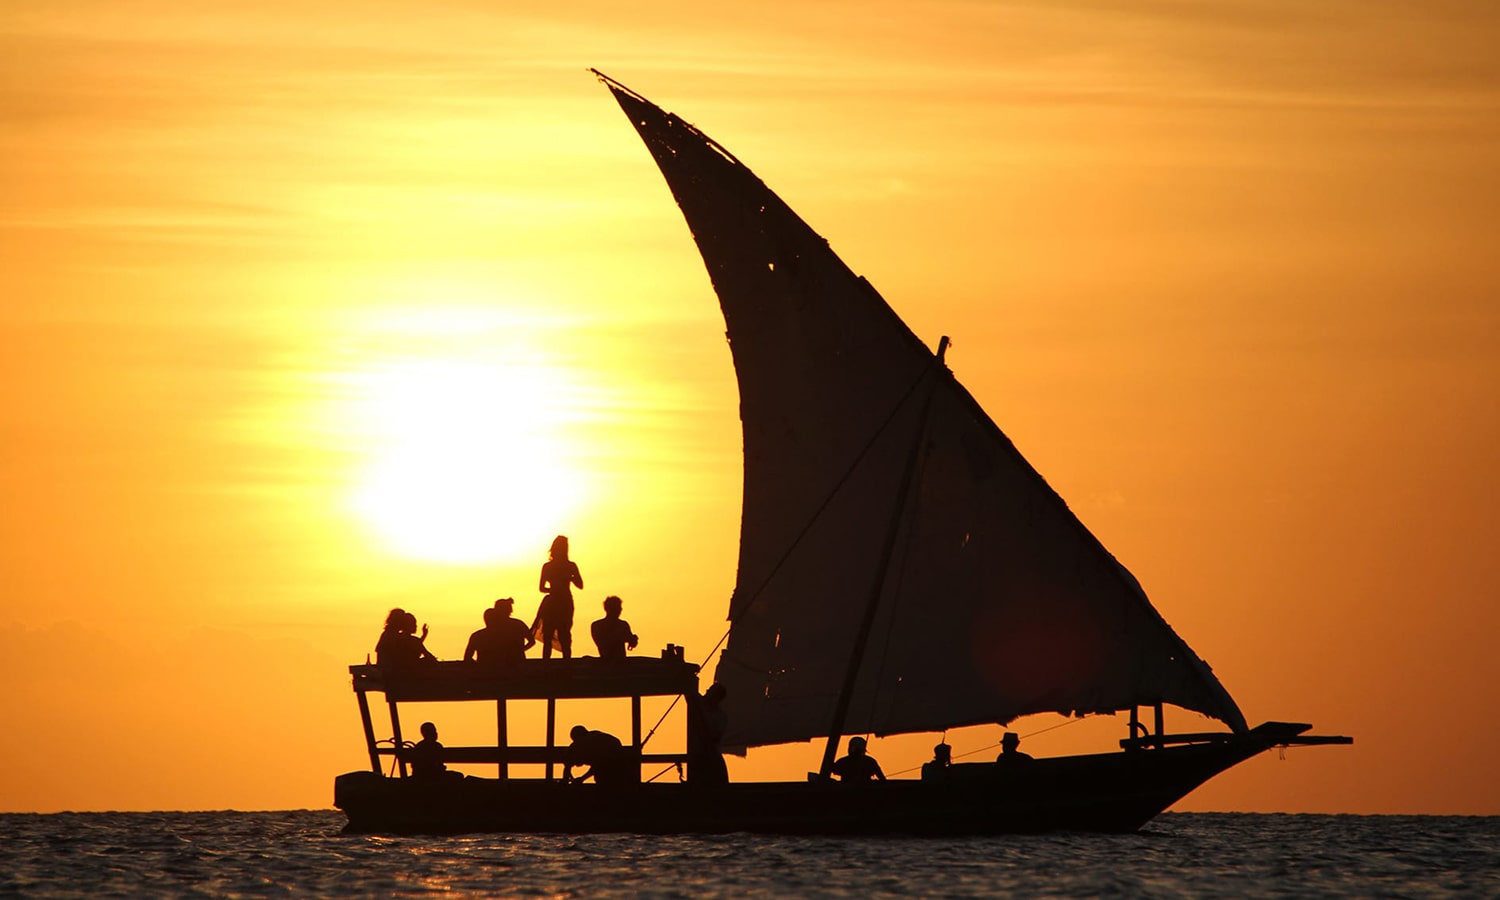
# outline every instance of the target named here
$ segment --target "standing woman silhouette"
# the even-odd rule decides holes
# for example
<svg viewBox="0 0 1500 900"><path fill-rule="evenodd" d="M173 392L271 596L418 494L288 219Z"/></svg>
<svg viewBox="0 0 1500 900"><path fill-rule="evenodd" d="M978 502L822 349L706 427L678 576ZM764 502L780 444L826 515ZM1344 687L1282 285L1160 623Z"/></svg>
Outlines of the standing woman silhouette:
<svg viewBox="0 0 1500 900"><path fill-rule="evenodd" d="M532 629L542 647L542 658L549 658L555 641L563 658L571 658L571 631L574 609L571 587L583 588L584 584L577 565L569 559L568 537L559 534L552 543L548 560L541 568L539 590L545 593Z"/></svg>

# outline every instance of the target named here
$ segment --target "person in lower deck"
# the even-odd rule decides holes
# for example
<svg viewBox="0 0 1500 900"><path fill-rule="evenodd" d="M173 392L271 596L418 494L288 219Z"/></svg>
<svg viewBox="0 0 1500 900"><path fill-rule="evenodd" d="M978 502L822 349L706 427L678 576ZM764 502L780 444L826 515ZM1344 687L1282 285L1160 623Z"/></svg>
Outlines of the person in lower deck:
<svg viewBox="0 0 1500 900"><path fill-rule="evenodd" d="M941 780L948 777L951 764L951 747L944 742L934 746L934 758L921 766L921 779L925 781Z"/></svg>
<svg viewBox="0 0 1500 900"><path fill-rule="evenodd" d="M874 780L885 781L886 779L877 761L867 754L867 741L862 737L855 736L848 740L848 754L835 762L831 769L831 774L839 779L840 783L867 783Z"/></svg>
<svg viewBox="0 0 1500 900"><path fill-rule="evenodd" d="M439 742L437 729L432 722L424 722L420 727L422 740L413 745L408 755L413 778L430 779L461 775L460 773L448 771L443 760L443 745Z"/></svg>
<svg viewBox="0 0 1500 900"><path fill-rule="evenodd" d="M1027 763L1033 761L1033 757L1018 750L1020 736L1013 732L1006 732L1002 739L1002 752L997 758L996 763L1010 765Z"/></svg>
<svg viewBox="0 0 1500 900"><path fill-rule="evenodd" d="M572 741L568 749L563 774L564 783L582 782L592 778L598 785L609 786L629 783L629 758L620 740L607 733L588 729L581 725L575 725L570 732ZM575 766L588 766L587 771L575 777L571 772Z"/></svg>
<svg viewBox="0 0 1500 900"><path fill-rule="evenodd" d="M635 649L638 643L638 638L631 629L629 623L621 618L622 602L620 597L612 595L603 600L604 617L592 623L591 632L601 660L614 661L624 660L627 655L627 649Z"/></svg>

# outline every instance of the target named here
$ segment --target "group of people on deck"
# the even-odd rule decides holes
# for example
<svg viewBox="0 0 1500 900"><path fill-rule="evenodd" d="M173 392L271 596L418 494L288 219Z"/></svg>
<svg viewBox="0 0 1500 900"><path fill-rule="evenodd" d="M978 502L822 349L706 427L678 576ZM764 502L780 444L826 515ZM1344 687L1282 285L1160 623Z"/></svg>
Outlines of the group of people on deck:
<svg viewBox="0 0 1500 900"><path fill-rule="evenodd" d="M538 586L544 597L530 626L514 616L515 602L510 596L498 599L483 613L484 627L470 635L462 660L492 669L518 665L532 646L541 643L543 660L557 650L565 660L572 657L573 587L584 588L578 565L570 559L568 537L559 534L552 543L547 562L542 565ZM602 785L632 782L632 768L638 776L638 763L615 736L579 725L572 728L563 781L592 780ZM704 783L728 783L727 773L718 745L727 724L720 704L725 694L722 685L714 684L706 693L689 697L689 780ZM412 668L437 659L425 646L428 630L410 611L391 609L376 648L377 664L394 669ZM640 640L621 616L624 602L613 594L603 600L604 616L592 623L591 634L602 661L623 661ZM866 738L855 736L848 740L847 754L834 762L827 773L843 784L866 784L887 779L878 762L868 754ZM423 740L412 747L413 774L425 778L447 773L434 724L422 724ZM934 758L920 767L922 780L947 779L952 762L950 746L942 742L934 748ZM1019 735L1006 731L997 764L1012 765L1032 760L1018 749ZM584 767L582 774L573 776L574 767Z"/></svg>
<svg viewBox="0 0 1500 900"><path fill-rule="evenodd" d="M501 668L521 662L530 648L540 642L542 659L550 658L555 649L565 660L572 657L572 626L575 612L572 588L585 585L576 563L570 559L568 537L559 534L552 543L547 561L542 567L538 585L543 597L531 626L514 616L515 600L509 596L498 599L483 613L484 627L471 635L462 658L487 667ZM376 647L376 661L380 666L401 669L438 660L424 644L429 630L424 623L418 633L416 616L402 608L391 609ZM604 617L592 623L591 632L600 660L621 661L640 641L622 616L623 601L613 594L603 600Z"/></svg>
<svg viewBox="0 0 1500 900"><path fill-rule="evenodd" d="M842 783L868 783L874 781L885 781L886 777L877 761L868 755L866 739L855 735L848 740L847 754L833 763L830 774ZM934 758L921 766L921 779L925 781L935 781L947 779L952 762L951 746L944 742L934 746ZM1020 736L1013 732L1005 732L1001 742L1002 751L995 761L1000 766L1013 766L1029 762L1033 759L1030 755L1019 750Z"/></svg>

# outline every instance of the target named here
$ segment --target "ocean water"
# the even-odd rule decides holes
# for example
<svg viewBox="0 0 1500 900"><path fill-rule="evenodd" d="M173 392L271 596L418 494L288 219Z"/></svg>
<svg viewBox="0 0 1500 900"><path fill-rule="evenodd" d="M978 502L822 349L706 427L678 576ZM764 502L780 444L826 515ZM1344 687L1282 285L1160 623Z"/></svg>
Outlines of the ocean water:
<svg viewBox="0 0 1500 900"><path fill-rule="evenodd" d="M1138 834L1119 836L1071 834L963 839L850 839L758 836L498 835L422 838L341 835L343 815L332 811L0 815L0 896L273 896L716 897L989 897L993 896L1134 897L1500 897L1500 817L1452 817L1184 814L1163 814Z"/></svg>

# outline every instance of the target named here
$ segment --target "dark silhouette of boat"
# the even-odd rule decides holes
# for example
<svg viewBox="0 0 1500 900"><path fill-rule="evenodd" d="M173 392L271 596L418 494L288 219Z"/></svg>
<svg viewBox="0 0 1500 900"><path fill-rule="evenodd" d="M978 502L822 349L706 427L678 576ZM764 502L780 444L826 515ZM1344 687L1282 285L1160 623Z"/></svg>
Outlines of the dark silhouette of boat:
<svg viewBox="0 0 1500 900"><path fill-rule="evenodd" d="M934 352L912 333L867 281L851 272L822 239L732 154L699 130L597 71L657 161L700 249L724 314L741 396L745 476L739 564L727 640L713 679L727 689L725 748L825 739L822 765L806 782L705 784L693 779L692 754L646 754L639 715L643 696L699 697L699 670L670 648L660 659L527 661L489 675L455 662L397 674L369 665L351 667L372 769L338 777L334 797L355 831L764 832L850 834L977 834L1066 830L1133 831L1215 774L1273 746L1352 743L1348 737L1308 735L1309 725L1269 722L1252 729L1213 672L1155 611L1135 578L1088 531L945 366L946 336ZM828 779L842 736L939 731L1044 712L1129 714L1129 733L1115 752L1032 760L1022 765L952 764L939 778L846 785ZM555 742L557 698L628 698L632 705L631 777L626 785L567 784L554 777L567 755ZM410 702L496 702L496 745L445 749L448 762L496 764L496 778L408 778L398 706ZM547 700L546 745L516 748L507 741L509 700ZM1223 722L1228 731L1167 735L1162 712L1170 704ZM376 740L367 694L383 692L391 713L391 747ZM640 783L639 770L690 766L682 783ZM544 764L545 778L510 778L510 764ZM1142 707L1154 713L1153 727L1139 720Z"/></svg>

